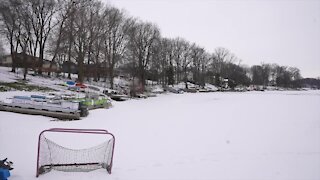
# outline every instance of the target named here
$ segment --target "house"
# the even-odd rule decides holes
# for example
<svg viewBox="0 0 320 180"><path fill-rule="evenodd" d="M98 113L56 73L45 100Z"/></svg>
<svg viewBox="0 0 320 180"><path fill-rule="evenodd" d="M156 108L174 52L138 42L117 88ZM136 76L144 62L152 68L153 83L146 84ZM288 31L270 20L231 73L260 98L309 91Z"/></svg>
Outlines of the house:
<svg viewBox="0 0 320 180"><path fill-rule="evenodd" d="M12 60L11 55L4 55L6 56L2 56L0 59L0 66L9 67L11 67L12 63Z"/></svg>
<svg viewBox="0 0 320 180"><path fill-rule="evenodd" d="M43 60L42 68L42 72L59 72L60 70L60 69L57 63L52 63L52 61L47 60Z"/></svg>
<svg viewBox="0 0 320 180"><path fill-rule="evenodd" d="M69 73L69 70L71 74L77 74L78 72L78 68L76 64L72 62L66 61L67 62L63 62L61 70L63 73Z"/></svg>
<svg viewBox="0 0 320 180"><path fill-rule="evenodd" d="M39 58L27 54L19 53L14 53L13 56L15 56L15 67L20 68L28 68L36 70L39 70ZM44 59L41 68L42 72L58 72L59 70L58 64ZM4 55L0 60L0 66L11 67L12 67L12 63L13 63L11 55Z"/></svg>
<svg viewBox="0 0 320 180"><path fill-rule="evenodd" d="M104 63L99 63L97 64L84 64L84 73L85 73L87 77L94 77L98 76L99 77L103 77L107 76L107 72L106 69L108 68L106 68Z"/></svg>

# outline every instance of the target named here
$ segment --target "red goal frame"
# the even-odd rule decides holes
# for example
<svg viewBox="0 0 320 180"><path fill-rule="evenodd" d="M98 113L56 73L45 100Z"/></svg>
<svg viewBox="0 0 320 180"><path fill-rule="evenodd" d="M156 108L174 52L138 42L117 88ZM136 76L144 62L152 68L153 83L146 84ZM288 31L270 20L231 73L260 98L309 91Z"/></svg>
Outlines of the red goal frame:
<svg viewBox="0 0 320 180"><path fill-rule="evenodd" d="M38 144L37 157L36 176L37 178L40 174L39 169L39 163L40 147L40 143L42 135L46 132L55 132L60 133L58 132L65 133L72 133L89 134L101 134L110 135L113 140L113 145L112 149L110 166L107 169L107 171L110 175L111 173L111 168L112 170L114 152L115 142L115 136L111 133L106 130L102 129L83 129L57 128L50 128L52 129L47 129L42 131L39 135L38 140ZM86 163L89 164L95 164L93 163ZM69 164L64 164L67 165ZM58 166L60 165L55 165Z"/></svg>

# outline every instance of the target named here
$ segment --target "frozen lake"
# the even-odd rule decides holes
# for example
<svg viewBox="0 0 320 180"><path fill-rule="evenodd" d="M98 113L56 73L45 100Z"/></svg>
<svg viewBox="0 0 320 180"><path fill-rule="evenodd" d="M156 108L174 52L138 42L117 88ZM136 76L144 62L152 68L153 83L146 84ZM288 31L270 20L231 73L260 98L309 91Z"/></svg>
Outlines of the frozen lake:
<svg viewBox="0 0 320 180"><path fill-rule="evenodd" d="M82 179L106 179L117 180L164 179L168 180L177 179L227 179L282 180L287 179L320 180L320 91L280 91L278 92L211 93L184 94L180 95L169 94L142 100L132 100L124 102L114 102L114 108L90 111L89 116L79 121L66 122L54 121L48 117L24 115L4 112L0 112L0 158L7 157L15 163L12 173L11 180L24 179L35 179L37 140L38 135L42 130L55 127L74 128L100 128L107 129L115 135L116 139L115 153L113 170L111 175L107 174L105 170L98 170L87 173L69 173L54 171L43 175L38 179L48 179L52 180L61 179L75 180ZM5 98L13 93L1 93L0 98ZM80 143L86 144L79 139Z"/></svg>

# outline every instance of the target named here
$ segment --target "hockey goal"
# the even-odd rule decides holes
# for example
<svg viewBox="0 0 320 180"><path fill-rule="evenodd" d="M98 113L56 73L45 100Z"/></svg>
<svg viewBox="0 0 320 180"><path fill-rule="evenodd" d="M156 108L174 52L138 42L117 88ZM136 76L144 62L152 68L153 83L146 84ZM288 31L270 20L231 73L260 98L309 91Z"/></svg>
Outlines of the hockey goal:
<svg viewBox="0 0 320 180"><path fill-rule="evenodd" d="M83 172L90 171L102 168L107 170L108 173L111 174L115 141L114 135L103 129L75 129L53 128L42 131L39 135L38 144L37 164L36 177L52 170L76 172ZM74 144L81 144L82 147L72 146Z"/></svg>

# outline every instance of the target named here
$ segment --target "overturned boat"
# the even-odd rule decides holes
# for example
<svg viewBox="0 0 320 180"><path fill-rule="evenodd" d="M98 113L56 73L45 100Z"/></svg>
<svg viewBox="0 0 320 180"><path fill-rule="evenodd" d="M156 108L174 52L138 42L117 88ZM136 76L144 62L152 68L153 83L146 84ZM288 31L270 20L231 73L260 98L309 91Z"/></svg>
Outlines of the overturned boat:
<svg viewBox="0 0 320 180"><path fill-rule="evenodd" d="M130 99L130 97L126 95L120 94L113 94L109 95L112 100L119 101L125 101L129 99Z"/></svg>
<svg viewBox="0 0 320 180"><path fill-rule="evenodd" d="M3 102L0 101L0 111L6 111L26 114L39 115L47 116L67 120L78 120L82 117L88 116L88 107L84 104L79 101L69 101L49 99L44 96L34 95L29 96L14 96L11 103Z"/></svg>
<svg viewBox="0 0 320 180"><path fill-rule="evenodd" d="M83 98L79 98L75 100L82 102L80 103L88 107L89 111L90 110L101 108L105 108L107 109L111 107L112 107L111 100L107 97L101 94L101 95L93 93L88 93L90 94L85 94L87 95Z"/></svg>

